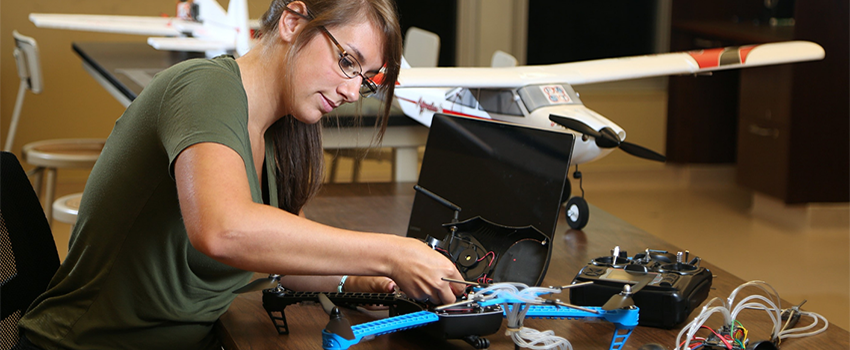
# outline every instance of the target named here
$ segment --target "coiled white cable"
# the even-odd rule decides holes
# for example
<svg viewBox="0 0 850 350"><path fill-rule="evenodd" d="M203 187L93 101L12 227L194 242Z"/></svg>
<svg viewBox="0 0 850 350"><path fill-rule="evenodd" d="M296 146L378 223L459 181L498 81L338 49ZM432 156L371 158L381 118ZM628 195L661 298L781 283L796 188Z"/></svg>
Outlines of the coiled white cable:
<svg viewBox="0 0 850 350"><path fill-rule="evenodd" d="M537 350L548 350L552 349L567 350L572 350L571 343L564 338L556 335L550 330L542 332L534 329L521 326L529 308L529 304L542 304L542 299L538 296L544 294L561 293L561 288L537 287L530 287L521 283L497 283L478 291L474 298L482 301L497 298L520 300L520 303L501 303L504 311L508 329L506 335L510 336L517 346Z"/></svg>
<svg viewBox="0 0 850 350"><path fill-rule="evenodd" d="M557 349L564 350L573 350L572 346L569 341L562 337L555 335L553 331L549 330L541 332L531 328L523 327L513 332L509 332L514 343L523 348L539 350Z"/></svg>
<svg viewBox="0 0 850 350"><path fill-rule="evenodd" d="M799 312L804 316L808 316L812 318L813 322L807 326L780 331L780 339L793 338L797 338L809 336L818 334L824 332L828 328L829 324L828 320L823 316L819 314L812 312ZM801 332L809 330L813 328L817 325L821 319L824 323L824 326L818 330L805 333L793 334L796 333Z"/></svg>

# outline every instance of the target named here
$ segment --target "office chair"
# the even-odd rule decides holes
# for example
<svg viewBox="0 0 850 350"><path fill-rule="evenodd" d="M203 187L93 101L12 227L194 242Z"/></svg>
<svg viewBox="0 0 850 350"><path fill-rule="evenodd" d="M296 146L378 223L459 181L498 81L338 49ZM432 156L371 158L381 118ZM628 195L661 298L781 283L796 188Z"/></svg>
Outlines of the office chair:
<svg viewBox="0 0 850 350"><path fill-rule="evenodd" d="M0 348L9 349L16 344L19 338L17 323L37 296L45 291L50 280L60 265L59 257L50 228L37 196L16 156L8 152L0 152L0 194L0 270Z"/></svg>
<svg viewBox="0 0 850 350"><path fill-rule="evenodd" d="M106 139L53 139L33 142L24 145L22 151L23 158L26 162L35 166L28 174L34 178L34 186L36 193L40 193L45 173L47 178L43 197L40 196L45 214L49 222L53 217L53 202L55 197L57 168L89 168L93 166L103 147ZM27 89L36 94L40 93L43 87L42 74L37 43L33 38L22 35L16 31L13 31L16 46L14 53L19 75L21 81L5 145L4 151L11 152L21 112L24 97Z"/></svg>
<svg viewBox="0 0 850 350"><path fill-rule="evenodd" d="M437 67L438 63L440 47L440 37L435 33L415 27L411 27L406 31L403 46L403 53L405 58L411 67Z"/></svg>

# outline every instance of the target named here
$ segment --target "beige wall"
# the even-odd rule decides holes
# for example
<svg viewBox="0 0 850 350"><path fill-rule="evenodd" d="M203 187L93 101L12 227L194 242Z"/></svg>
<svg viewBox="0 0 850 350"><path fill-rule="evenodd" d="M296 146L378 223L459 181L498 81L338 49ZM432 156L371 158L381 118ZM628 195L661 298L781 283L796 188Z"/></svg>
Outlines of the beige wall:
<svg viewBox="0 0 850 350"><path fill-rule="evenodd" d="M131 1L62 0L34 0L28 1L2 0L0 12L0 77L0 129L5 140L17 93L19 82L13 57L14 43L12 36L13 29L37 40L41 56L44 85L44 91L38 95L27 92L24 102L13 151L20 156L20 148L26 143L42 139L73 137L107 137L115 120L123 110L122 106L103 89L81 68L81 59L72 52L71 43L77 41L145 41L143 37L36 28L27 18L29 13L38 12L149 15L173 12L174 2L170 0Z"/></svg>
<svg viewBox="0 0 850 350"><path fill-rule="evenodd" d="M13 56L14 44L12 37L13 30L36 39L40 49L44 82L44 90L39 96L27 91L12 152L20 156L21 147L28 142L51 138L108 137L115 120L123 113L123 107L82 69L80 58L71 49L72 42L97 41L132 41L145 42L147 38L140 36L97 33L77 31L36 28L28 19L28 13L77 13L157 16L161 14L175 15L176 0L0 0L0 139L5 141L18 90L19 80ZM248 0L251 18L258 18L268 6L268 0ZM84 178L85 174L77 174L73 171L65 171L66 176ZM221 5L227 7L227 0L220 0Z"/></svg>

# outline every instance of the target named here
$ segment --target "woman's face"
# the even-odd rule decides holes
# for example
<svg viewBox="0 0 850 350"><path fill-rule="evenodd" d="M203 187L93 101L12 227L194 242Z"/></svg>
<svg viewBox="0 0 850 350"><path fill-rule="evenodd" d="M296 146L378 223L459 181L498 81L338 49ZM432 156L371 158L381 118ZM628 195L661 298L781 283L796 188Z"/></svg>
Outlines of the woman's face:
<svg viewBox="0 0 850 350"><path fill-rule="evenodd" d="M319 121L322 115L345 103L355 102L359 97L359 91L362 81L361 77L348 78L339 67L340 50L326 34L320 32L311 39L300 52L296 54L292 85L293 93L289 112L297 119L305 123L313 124ZM382 66L382 39L376 26L367 21L360 21L337 27L327 27L328 31L348 53L358 60L362 68L362 74L368 77L374 75Z"/></svg>

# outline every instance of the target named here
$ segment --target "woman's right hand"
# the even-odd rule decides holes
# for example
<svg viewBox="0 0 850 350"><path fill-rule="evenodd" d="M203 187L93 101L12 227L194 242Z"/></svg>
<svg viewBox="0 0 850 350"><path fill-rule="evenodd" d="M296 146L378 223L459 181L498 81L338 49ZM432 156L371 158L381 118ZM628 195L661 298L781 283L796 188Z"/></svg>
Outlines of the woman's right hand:
<svg viewBox="0 0 850 350"><path fill-rule="evenodd" d="M466 286L461 284L446 282L443 278L463 280L455 265L445 256L434 250L421 241L413 238L397 237L402 240L401 244L393 246L396 253L390 276L407 296L420 301L428 301L438 305L452 303L456 301L457 296L462 294Z"/></svg>

